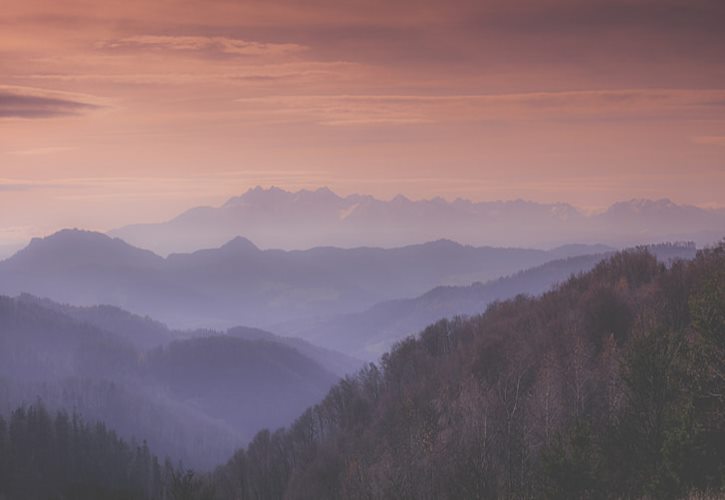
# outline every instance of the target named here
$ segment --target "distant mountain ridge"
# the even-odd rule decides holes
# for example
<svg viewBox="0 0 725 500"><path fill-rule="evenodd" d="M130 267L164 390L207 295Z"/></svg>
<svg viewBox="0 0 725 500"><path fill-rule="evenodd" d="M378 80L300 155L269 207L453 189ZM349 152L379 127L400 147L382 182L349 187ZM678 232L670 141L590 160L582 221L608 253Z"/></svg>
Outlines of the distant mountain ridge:
<svg viewBox="0 0 725 500"><path fill-rule="evenodd" d="M290 192L274 187L267 189L256 187L239 196L233 197L219 207L195 207L166 222L130 225L108 232L136 246L151 249L162 255L218 246L242 234L264 248L302 249L323 246L353 247L360 246L394 247L441 239L449 239L471 245L550 247L574 241L622 246L680 240L691 240L701 245L718 241L725 232L725 211L676 204L669 200L633 200L615 203L602 213L588 214L566 203L539 203L521 200L507 201L474 202L460 198L450 202L440 198L413 201L400 194L388 201L357 194L342 197L327 188Z"/></svg>
<svg viewBox="0 0 725 500"><path fill-rule="evenodd" d="M152 316L175 328L227 328L238 325L263 327L282 322L362 310L380 301L417 295L440 285L470 284L475 281L485 281L559 258L563 254L589 253L587 246L569 246L548 251L520 248L475 247L444 240L389 249L363 247L350 249L320 247L302 251L261 250L249 240L238 236L220 247L186 254L172 254L165 258L103 234L76 230L64 230L44 238L35 240L12 257L0 262L0 293L11 295L26 293L77 306L104 304L120 307L137 314Z"/></svg>

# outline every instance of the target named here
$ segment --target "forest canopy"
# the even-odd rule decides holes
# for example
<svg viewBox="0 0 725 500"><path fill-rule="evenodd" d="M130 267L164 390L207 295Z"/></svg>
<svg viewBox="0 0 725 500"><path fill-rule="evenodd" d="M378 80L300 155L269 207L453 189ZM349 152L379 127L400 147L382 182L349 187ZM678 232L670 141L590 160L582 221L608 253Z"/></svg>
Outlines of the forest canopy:
<svg viewBox="0 0 725 500"><path fill-rule="evenodd" d="M397 345L377 366L373 364L336 385L321 403L307 410L289 430L263 431L210 479L216 484L218 498L267 499L402 498L674 498L697 492L722 493L725 476L725 244L699 252L695 260L662 264L644 249L620 252L585 274L576 276L539 298L522 296L490 306L484 315L441 321Z"/></svg>

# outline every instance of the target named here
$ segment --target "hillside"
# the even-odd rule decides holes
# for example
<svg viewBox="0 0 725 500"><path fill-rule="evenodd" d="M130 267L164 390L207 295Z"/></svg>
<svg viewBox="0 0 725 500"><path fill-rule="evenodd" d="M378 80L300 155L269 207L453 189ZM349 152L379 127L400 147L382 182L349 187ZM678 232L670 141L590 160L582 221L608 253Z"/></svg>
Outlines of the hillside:
<svg viewBox="0 0 725 500"><path fill-rule="evenodd" d="M220 498L419 498L677 498L694 491L722 491L725 460L725 379L725 243L699 253L695 259L665 266L644 250L621 252L538 298L520 297L493 305L481 316L438 323L427 328L416 338L407 339L383 357L380 367L373 365L336 385L321 403L309 409L287 431L261 433L212 478Z"/></svg>
<svg viewBox="0 0 725 500"><path fill-rule="evenodd" d="M219 334L175 341L144 354L120 335L40 305L47 302L23 298L14 299L0 296L0 414L40 399L51 409L66 409L79 412L85 418L104 422L127 438L145 439L155 452L200 468L209 468L229 456L233 449L248 440L264 425L285 425L308 406L319 400L338 377L298 351L279 342L246 340Z"/></svg>
<svg viewBox="0 0 725 500"><path fill-rule="evenodd" d="M338 378L293 348L262 340L244 340L226 334L173 342L148 353L145 358L144 368L152 380L159 384L177 400L199 409L209 416L238 431L245 440L251 439L254 431L268 426L276 428L291 422L305 407L321 399Z"/></svg>
<svg viewBox="0 0 725 500"><path fill-rule="evenodd" d="M331 349L324 348L297 337L289 337L277 335L263 330L246 327L235 327L227 330L225 334L247 340L263 340L278 343L292 348L308 358L315 361L327 370L341 377L355 372L366 363L356 358Z"/></svg>
<svg viewBox="0 0 725 500"><path fill-rule="evenodd" d="M382 302L362 312L343 315L309 325L292 323L278 326L277 330L308 339L320 345L325 345L374 362L396 342L441 319L480 314L493 302L508 299L520 294L535 296L542 293L573 275L588 271L612 254L608 253L577 256L556 260L500 278L483 283L478 282L468 286L445 286L437 287L417 297ZM692 259L695 255L696 249L691 244L664 244L647 246L648 250L664 263L676 259ZM561 249L562 254L567 255L567 249Z"/></svg>
<svg viewBox="0 0 725 500"><path fill-rule="evenodd" d="M184 332L172 330L162 323L154 320L147 316L143 317L128 312L118 307L108 305L76 306L54 302L47 298L43 299L27 294L22 294L17 297L20 302L34 303L46 309L53 310L71 318L77 322L88 324L115 335L129 342L138 350L146 350L161 345L179 337L184 336Z"/></svg>
<svg viewBox="0 0 725 500"><path fill-rule="evenodd" d="M331 373L341 376L357 371L364 363L360 360L337 351L321 347L299 338L282 336L256 328L237 326L224 331L217 331L212 329L172 330L164 324L149 317L136 315L117 307L106 305L84 306L74 306L58 303L46 298L42 299L28 294L21 294L16 298L20 302L37 305L43 308L60 313L79 323L98 328L128 342L139 351L146 351L163 345L175 340L189 339L196 337L205 337L225 334L246 340L264 340L290 347L317 363Z"/></svg>

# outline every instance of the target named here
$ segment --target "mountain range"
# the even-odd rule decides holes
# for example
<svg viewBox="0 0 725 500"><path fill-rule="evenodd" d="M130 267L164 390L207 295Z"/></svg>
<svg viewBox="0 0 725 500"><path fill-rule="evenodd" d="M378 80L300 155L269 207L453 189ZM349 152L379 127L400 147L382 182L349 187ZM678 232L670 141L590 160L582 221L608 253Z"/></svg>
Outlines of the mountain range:
<svg viewBox="0 0 725 500"><path fill-rule="evenodd" d="M63 230L44 238L36 238L25 248L0 263L0 293L11 295L27 293L78 306L106 304L153 317L175 328L227 328L238 325L264 327L286 321L309 319L363 310L381 301L416 296L440 285L469 284L476 281L486 281L566 256L601 251L601 246L564 246L550 251L515 248L475 247L443 240L391 249L361 247L350 249L320 247L302 251L261 250L245 238L237 237L218 248L162 257L101 233L75 230Z"/></svg>
<svg viewBox="0 0 725 500"><path fill-rule="evenodd" d="M162 255L177 252L189 252L204 248L217 247L239 235L245 235L263 248L301 249L323 246L354 247L366 245L390 248L441 239L448 239L477 246L555 247L573 241L621 246L679 240L695 241L699 245L715 242L725 233L725 210L674 204L671 200L633 200L616 203L603 212L590 214L565 203L539 203L521 200L509 201L475 202L463 199L448 201L441 198L426 200L412 200L400 195L390 200L382 200L366 195L355 194L343 197L326 188L290 192L274 187L266 189L257 186L217 207L204 206L192 208L165 222L129 225L109 232L138 247L150 249Z"/></svg>

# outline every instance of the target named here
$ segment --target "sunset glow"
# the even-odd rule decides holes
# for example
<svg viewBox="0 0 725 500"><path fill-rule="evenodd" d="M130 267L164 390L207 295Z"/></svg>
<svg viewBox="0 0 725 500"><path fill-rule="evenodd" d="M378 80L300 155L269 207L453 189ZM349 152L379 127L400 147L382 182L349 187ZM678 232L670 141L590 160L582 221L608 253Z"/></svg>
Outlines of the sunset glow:
<svg viewBox="0 0 725 500"><path fill-rule="evenodd" d="M400 192L412 198L526 199L547 202L563 201L593 211L622 199L667 197L676 202L711 207L725 206L725 3L707 0L526 1L360 1L268 2L219 0L85 1L9 0L0 8L0 246L70 225L105 230L128 223L160 221L196 204L218 205L256 185L294 189L327 186L342 194L361 192L389 199Z"/></svg>

